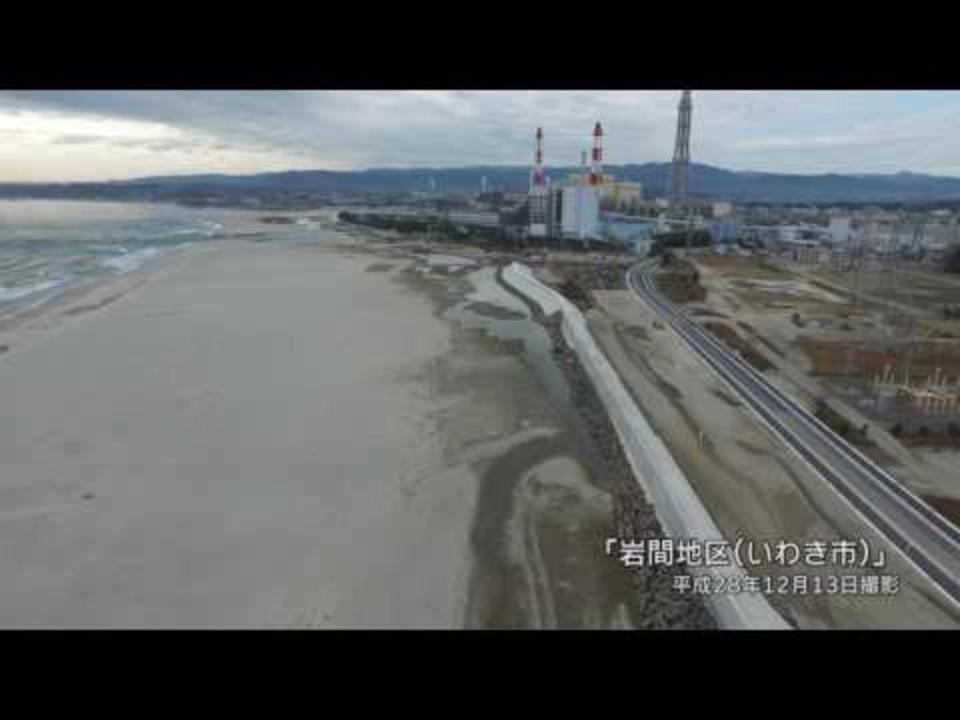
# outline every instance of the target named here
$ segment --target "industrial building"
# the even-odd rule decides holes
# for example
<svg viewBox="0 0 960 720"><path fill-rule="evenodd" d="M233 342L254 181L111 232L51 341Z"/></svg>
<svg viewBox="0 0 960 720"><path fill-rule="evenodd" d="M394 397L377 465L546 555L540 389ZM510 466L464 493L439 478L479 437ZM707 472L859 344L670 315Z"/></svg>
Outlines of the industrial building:
<svg viewBox="0 0 960 720"><path fill-rule="evenodd" d="M643 198L643 188L642 183L629 181L617 181L615 176L611 174L601 173L597 185L599 196L599 201L602 208L617 212L624 211L640 205ZM566 181L567 185L591 185L591 178L593 174L588 169L582 172L568 175Z"/></svg>
<svg viewBox="0 0 960 720"><path fill-rule="evenodd" d="M621 211L637 207L642 201L642 184L638 182L616 181L604 182L600 187L600 202L603 207L616 211Z"/></svg>
<svg viewBox="0 0 960 720"><path fill-rule="evenodd" d="M582 172L574 173L567 175L565 183L571 185L579 184L586 185L590 184L591 173L586 168ZM611 174L602 174L600 177L600 185L603 187L615 182L615 176Z"/></svg>

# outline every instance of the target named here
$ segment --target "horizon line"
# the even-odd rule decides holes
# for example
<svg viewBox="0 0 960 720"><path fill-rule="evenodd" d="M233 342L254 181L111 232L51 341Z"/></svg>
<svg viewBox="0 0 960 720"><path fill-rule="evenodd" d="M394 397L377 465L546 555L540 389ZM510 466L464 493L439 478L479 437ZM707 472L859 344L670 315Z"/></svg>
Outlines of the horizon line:
<svg viewBox="0 0 960 720"><path fill-rule="evenodd" d="M171 173L104 179L14 180L0 180L0 185L54 185L127 183L172 178L188 178L202 176L235 177L249 177L265 175L305 173L325 173L342 175L375 172L431 171L435 172L478 169L509 170L527 169L532 166L525 164L473 164L469 165L446 165L373 166L346 170L317 168L262 170L245 172L201 171L181 173ZM879 172L831 171L809 172L804 173L766 170L737 170L702 162L691 161L691 165L709 168L737 174L777 175L799 177L833 176L863 178L909 175L941 179L960 179L960 175L944 175L906 170ZM604 168L611 168L652 165L671 165L671 160L659 161L633 162L604 164ZM580 169L580 164L546 166L566 171Z"/></svg>

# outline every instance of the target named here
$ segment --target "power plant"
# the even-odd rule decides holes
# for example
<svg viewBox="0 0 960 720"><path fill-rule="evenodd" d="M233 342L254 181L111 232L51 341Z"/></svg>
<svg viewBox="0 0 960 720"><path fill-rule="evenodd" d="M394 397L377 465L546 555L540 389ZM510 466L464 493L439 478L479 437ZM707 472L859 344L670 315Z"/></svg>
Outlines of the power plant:
<svg viewBox="0 0 960 720"><path fill-rule="evenodd" d="M531 176L529 196L530 219L528 236L540 238L544 237L577 239L584 242L599 238L600 204L601 191L606 179L602 172L603 150L603 130L600 122L596 122L592 134L593 142L589 172L585 166L586 152L582 157L585 172L568 178L567 182L552 187L547 185L544 174L542 149L543 133L541 128L537 128L535 161Z"/></svg>
<svg viewBox="0 0 960 720"><path fill-rule="evenodd" d="M535 136L534 164L531 170L528 196L529 216L528 237L535 238L573 239L585 242L604 237L604 222L601 217L601 209L621 209L640 204L642 197L642 185L637 182L617 182L613 175L604 173L604 129L600 121L594 124L591 136L592 146L590 151L582 150L580 160L580 172L569 175L564 182L551 186L545 174L543 163L543 129L538 127Z"/></svg>

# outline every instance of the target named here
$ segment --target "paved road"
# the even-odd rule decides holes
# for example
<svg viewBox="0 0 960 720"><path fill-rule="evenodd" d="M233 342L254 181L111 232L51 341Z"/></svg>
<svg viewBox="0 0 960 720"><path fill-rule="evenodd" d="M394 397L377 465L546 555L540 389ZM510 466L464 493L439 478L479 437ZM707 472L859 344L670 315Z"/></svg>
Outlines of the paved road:
<svg viewBox="0 0 960 720"><path fill-rule="evenodd" d="M698 356L737 392L741 399L793 452L799 456L856 510L866 521L890 541L915 568L930 579L955 609L960 609L960 530L823 424L794 399L782 392L711 334L671 305L656 289L645 262L627 272L627 282L632 291L651 305L662 320L669 325Z"/></svg>

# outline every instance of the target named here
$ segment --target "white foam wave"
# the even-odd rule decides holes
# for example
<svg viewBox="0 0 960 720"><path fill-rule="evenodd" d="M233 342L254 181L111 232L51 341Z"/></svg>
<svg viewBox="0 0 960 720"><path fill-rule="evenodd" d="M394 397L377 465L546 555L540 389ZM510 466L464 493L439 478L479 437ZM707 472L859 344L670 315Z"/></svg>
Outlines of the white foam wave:
<svg viewBox="0 0 960 720"><path fill-rule="evenodd" d="M102 264L107 267L120 273L125 273L136 269L143 265L144 263L160 254L160 249L152 247L148 247L137 251L126 253L122 255L108 258L101 260Z"/></svg>
<svg viewBox="0 0 960 720"><path fill-rule="evenodd" d="M0 286L0 302L20 299L31 295L55 288L61 284L61 281L49 280L31 285L15 287L9 287Z"/></svg>

